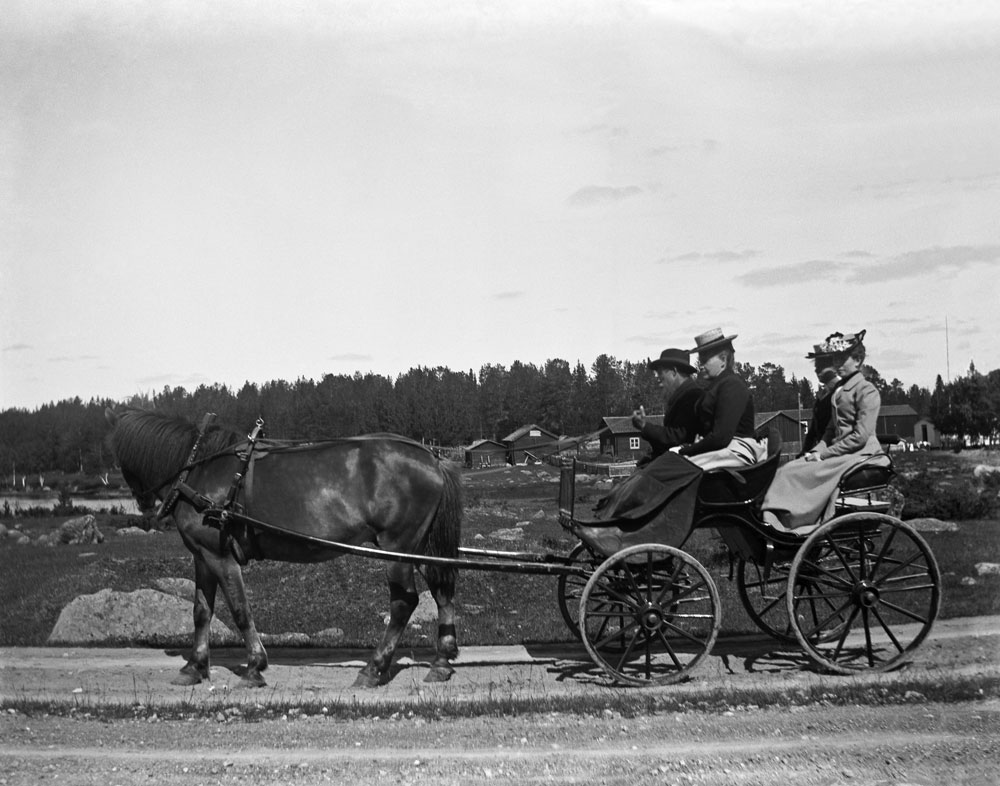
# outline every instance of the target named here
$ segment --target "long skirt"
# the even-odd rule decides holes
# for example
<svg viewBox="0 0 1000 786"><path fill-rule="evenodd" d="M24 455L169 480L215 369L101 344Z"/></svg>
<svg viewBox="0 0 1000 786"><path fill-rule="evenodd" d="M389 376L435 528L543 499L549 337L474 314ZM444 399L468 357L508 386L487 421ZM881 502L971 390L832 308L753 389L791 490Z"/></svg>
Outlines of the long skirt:
<svg viewBox="0 0 1000 786"><path fill-rule="evenodd" d="M736 437L724 448L690 456L689 460L705 470L729 467L745 467L763 461L767 458L767 441L741 437Z"/></svg>
<svg viewBox="0 0 1000 786"><path fill-rule="evenodd" d="M776 527L791 530L811 526L826 520L834 513L840 479L852 467L877 454L866 450L861 452L832 457L821 461L807 462L804 457L794 460L779 468L776 475L763 500L762 508L766 522Z"/></svg>

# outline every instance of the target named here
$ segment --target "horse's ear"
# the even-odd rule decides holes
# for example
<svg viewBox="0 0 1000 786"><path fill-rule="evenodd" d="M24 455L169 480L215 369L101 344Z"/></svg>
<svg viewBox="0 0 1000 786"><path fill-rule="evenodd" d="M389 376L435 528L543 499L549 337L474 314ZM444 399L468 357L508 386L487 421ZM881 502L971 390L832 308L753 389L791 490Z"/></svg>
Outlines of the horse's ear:
<svg viewBox="0 0 1000 786"><path fill-rule="evenodd" d="M117 426L118 420L118 415L110 408L105 408L105 415L106 419L112 427Z"/></svg>

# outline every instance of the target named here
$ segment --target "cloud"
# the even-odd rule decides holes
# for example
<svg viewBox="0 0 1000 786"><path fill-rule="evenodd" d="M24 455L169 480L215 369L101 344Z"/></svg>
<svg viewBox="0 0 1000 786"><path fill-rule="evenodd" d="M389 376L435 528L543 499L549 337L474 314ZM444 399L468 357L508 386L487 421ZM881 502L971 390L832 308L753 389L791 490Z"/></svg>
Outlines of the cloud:
<svg viewBox="0 0 1000 786"><path fill-rule="evenodd" d="M580 189L568 197L567 203L572 206L589 206L602 203L616 202L636 196L644 192L642 188L633 185L622 187L598 186L588 186Z"/></svg>
<svg viewBox="0 0 1000 786"><path fill-rule="evenodd" d="M758 287L804 283L816 283L834 278L840 272L837 264L827 260L817 259L798 263L760 268L738 275L736 279L747 286Z"/></svg>
<svg viewBox="0 0 1000 786"><path fill-rule="evenodd" d="M843 258L874 258L875 255L870 252L862 250L851 250L841 253L839 256Z"/></svg>
<svg viewBox="0 0 1000 786"><path fill-rule="evenodd" d="M525 292L519 290L517 291L506 291L495 293L492 297L496 300L514 300L522 298L525 296Z"/></svg>
<svg viewBox="0 0 1000 786"><path fill-rule="evenodd" d="M934 247L906 252L884 260L859 266L855 269L848 283L871 283L913 278L922 275L939 272L956 272L968 269L978 265L996 263L1000 258L1000 244L986 244L977 246L968 246Z"/></svg>
<svg viewBox="0 0 1000 786"><path fill-rule="evenodd" d="M760 252L752 249L747 249L740 251L736 251L722 250L714 252L699 252L695 251L657 260L661 263L695 261L723 262L738 261L748 259L758 256Z"/></svg>
<svg viewBox="0 0 1000 786"><path fill-rule="evenodd" d="M967 192L973 192L993 190L1000 187L1000 172L990 172L985 174L963 177L952 177L936 179L909 179L871 184L859 184L852 189L858 194L869 194L876 199L896 198L916 194L923 194L945 190L957 190Z"/></svg>
<svg viewBox="0 0 1000 786"><path fill-rule="evenodd" d="M83 361L88 361L99 360L98 356L92 355L81 355L77 356L59 356L48 358L48 362L57 363Z"/></svg>
<svg viewBox="0 0 1000 786"><path fill-rule="evenodd" d="M711 154L719 150L720 144L716 139L706 138L698 142L658 146L649 150L648 155L654 157L681 152L699 151L705 154Z"/></svg>
<svg viewBox="0 0 1000 786"><path fill-rule="evenodd" d="M2 352L16 351L20 351L31 350L33 347L30 345L22 343L17 343L19 344L14 344L3 347Z"/></svg>

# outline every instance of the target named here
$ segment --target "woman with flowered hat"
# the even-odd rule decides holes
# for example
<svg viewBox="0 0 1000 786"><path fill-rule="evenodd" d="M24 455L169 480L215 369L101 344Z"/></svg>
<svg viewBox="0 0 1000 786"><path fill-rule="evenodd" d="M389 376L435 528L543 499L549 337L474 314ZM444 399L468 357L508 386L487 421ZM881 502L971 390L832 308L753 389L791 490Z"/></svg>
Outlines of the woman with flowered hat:
<svg viewBox="0 0 1000 786"><path fill-rule="evenodd" d="M863 342L866 330L853 334L834 333L817 349L833 356L833 362L842 381L832 394L833 414L821 440L803 456L781 467L766 494L762 506L765 521L771 525L790 530L813 525L831 516L836 502L836 493L840 479L848 469L883 452L876 435L876 426L881 404L879 392L860 372L866 356L866 349Z"/></svg>
<svg viewBox="0 0 1000 786"><path fill-rule="evenodd" d="M699 440L677 449L680 454L704 469L745 466L765 460L767 452L766 442L755 438L754 403L748 385L735 371L735 353L732 341L737 335L725 335L719 327L696 336L692 353L697 353L699 367L709 383L697 407Z"/></svg>

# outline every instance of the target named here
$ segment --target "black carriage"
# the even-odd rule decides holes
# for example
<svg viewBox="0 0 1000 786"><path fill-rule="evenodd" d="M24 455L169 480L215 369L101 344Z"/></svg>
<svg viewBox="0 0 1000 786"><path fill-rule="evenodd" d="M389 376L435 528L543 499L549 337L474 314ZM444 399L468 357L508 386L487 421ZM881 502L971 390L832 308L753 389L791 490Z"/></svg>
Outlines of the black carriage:
<svg viewBox="0 0 1000 786"><path fill-rule="evenodd" d="M758 509L780 463L780 440L771 435L767 460L744 469L707 470L699 484L692 530L715 529L730 553L731 572L747 614L762 631L785 643L797 643L819 668L836 673L889 670L900 665L926 638L939 611L940 571L926 542L913 528L894 515L890 483L895 473L888 453L855 466L840 480L835 516L807 530L783 531L764 523ZM619 540L624 547L611 555L601 548L590 522L583 527L574 515L576 463L568 460L560 470L559 521L582 539L569 556L572 562L589 570L559 576L558 597L565 622L579 635L592 658L617 682L633 685L665 685L684 679L712 649L721 624L719 596L713 577L695 557L680 548L643 540L644 529L632 531ZM649 531L657 529L655 513L648 522Z"/></svg>

